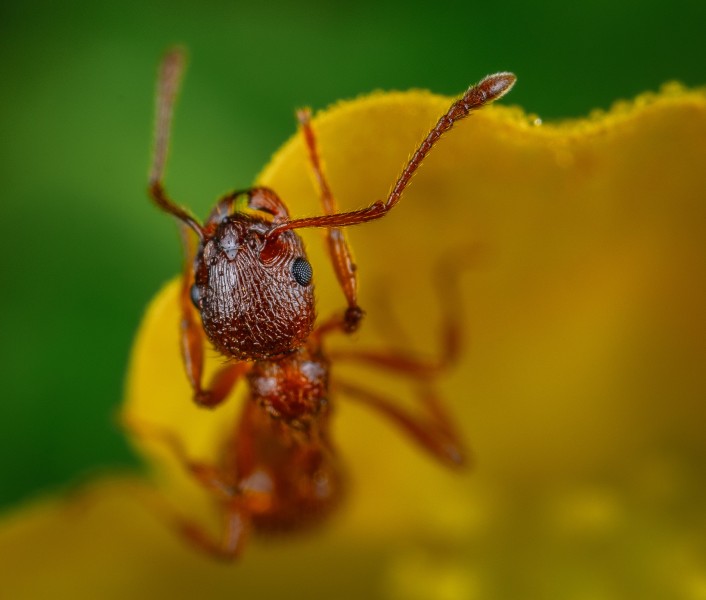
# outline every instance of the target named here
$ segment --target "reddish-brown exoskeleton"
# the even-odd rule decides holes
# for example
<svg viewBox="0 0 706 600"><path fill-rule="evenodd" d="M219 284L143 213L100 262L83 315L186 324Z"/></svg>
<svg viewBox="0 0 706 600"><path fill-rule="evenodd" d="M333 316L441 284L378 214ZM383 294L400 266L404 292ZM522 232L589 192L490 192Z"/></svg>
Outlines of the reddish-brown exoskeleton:
<svg viewBox="0 0 706 600"><path fill-rule="evenodd" d="M344 381L329 382L331 360L355 360L379 368L427 380L452 360L458 351L458 327L448 314L443 334L445 353L439 361L425 362L403 354L357 351L327 355L321 343L332 332L349 333L357 329L364 313L358 305L356 271L342 228L381 218L397 204L418 166L443 134L472 111L506 94L515 82L514 74L493 74L467 90L437 122L406 165L387 199L355 211L339 212L322 169L308 110L299 111L298 118L320 192L324 215L292 219L284 202L270 189L260 187L229 194L219 201L204 224L168 197L162 183L175 101L184 67L183 52L172 49L162 63L158 85L155 147L149 185L151 199L181 222L186 255L181 296L182 355L196 404L212 408L223 402L237 381L245 377L250 394L217 466L193 462L173 435L131 424L136 435L159 437L172 448L179 460L221 505L223 521L221 540L213 539L200 527L181 516L175 518L177 527L193 543L218 557L231 558L240 553L248 529L291 529L319 520L341 499L341 471L330 439L331 389L368 405L386 417L443 463L459 466L464 461L461 444L452 423L428 385L419 395L424 416L413 416L384 395ZM316 327L311 267L296 228L325 227L330 257L347 302L347 309ZM206 387L202 381L204 338L228 360Z"/></svg>

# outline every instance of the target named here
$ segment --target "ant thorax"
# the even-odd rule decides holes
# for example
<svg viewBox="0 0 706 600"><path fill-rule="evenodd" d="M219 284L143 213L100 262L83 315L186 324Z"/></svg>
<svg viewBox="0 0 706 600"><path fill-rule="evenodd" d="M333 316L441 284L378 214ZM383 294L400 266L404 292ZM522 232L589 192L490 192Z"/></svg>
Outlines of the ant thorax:
<svg viewBox="0 0 706 600"><path fill-rule="evenodd" d="M237 212L222 219L202 242L194 264L195 283L192 289L192 300L200 312L204 330L215 348L226 356L241 360L260 360L281 357L302 346L311 332L315 321L315 310L311 267L306 257L302 240L294 231L285 231L273 238L267 239L266 234L274 227L271 222L260 216Z"/></svg>
<svg viewBox="0 0 706 600"><path fill-rule="evenodd" d="M322 418L329 408L328 400L329 362L318 352L313 352L305 346L293 353L277 361L258 361L247 375L253 399L270 416L296 429L307 430L311 423Z"/></svg>

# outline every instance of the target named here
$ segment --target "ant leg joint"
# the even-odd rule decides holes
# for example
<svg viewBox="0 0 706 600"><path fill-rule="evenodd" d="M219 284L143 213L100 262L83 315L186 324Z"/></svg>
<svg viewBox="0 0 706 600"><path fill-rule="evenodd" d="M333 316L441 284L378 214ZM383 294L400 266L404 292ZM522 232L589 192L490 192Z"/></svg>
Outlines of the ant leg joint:
<svg viewBox="0 0 706 600"><path fill-rule="evenodd" d="M357 330L366 312L356 304L355 306L351 306L346 310L344 318L344 329L346 333L352 333Z"/></svg>
<svg viewBox="0 0 706 600"><path fill-rule="evenodd" d="M224 399L216 397L210 390L201 390L194 392L193 398L195 403L200 407L210 409L214 408Z"/></svg>

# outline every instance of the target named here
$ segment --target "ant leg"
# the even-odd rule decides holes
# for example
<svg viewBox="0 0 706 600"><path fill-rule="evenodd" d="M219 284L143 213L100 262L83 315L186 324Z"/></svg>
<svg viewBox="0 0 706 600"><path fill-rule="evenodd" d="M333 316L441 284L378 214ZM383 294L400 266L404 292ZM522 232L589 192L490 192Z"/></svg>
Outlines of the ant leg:
<svg viewBox="0 0 706 600"><path fill-rule="evenodd" d="M182 515L158 492L152 492L148 497L145 490L140 490L140 496L145 505L167 522L192 544L218 558L231 560L237 557L243 544L248 524L241 507L239 495L228 483L223 480L221 472L213 466L191 459L187 454L180 440L171 432L143 423L132 421L126 421L122 424L135 436L145 439L151 438L166 445L186 470L210 493L219 500L224 512L223 517L222 535L219 542L215 542L198 524Z"/></svg>
<svg viewBox="0 0 706 600"><path fill-rule="evenodd" d="M357 286L356 265L353 260L352 254L344 233L340 228L332 227L326 230L326 235L328 250L339 283L346 298L348 306L343 318L342 327L348 333L355 331L359 325L364 313L357 303ZM332 215L338 212L337 203L332 193L323 169L317 147L316 137L310 122L311 114L310 109L306 108L297 111L297 116L307 148L310 163L320 191L321 202L326 215Z"/></svg>
<svg viewBox="0 0 706 600"><path fill-rule="evenodd" d="M166 445L173 453L180 464L209 492L221 502L224 522L220 541L216 542L206 533L202 527L181 514L158 492L153 490L148 497L145 490L139 490L143 502L156 514L165 520L189 542L215 557L231 561L238 556L242 547L247 527L247 520L241 507L239 494L222 477L220 470L210 465L191 459L186 452L180 440L169 431L143 423L128 420L123 422L124 427L132 434L138 437L147 439L151 438Z"/></svg>
<svg viewBox="0 0 706 600"><path fill-rule="evenodd" d="M473 244L449 252L438 261L434 269L434 286L438 292L441 316L439 339L439 353L437 357L425 359L412 353L399 350L363 350L355 348L334 350L329 353L330 359L334 362L347 360L357 362L412 378L423 380L430 380L438 376L456 362L462 350L463 334L463 305L460 287L460 275L476 263L481 249L479 245ZM394 323L394 315L388 315L388 322Z"/></svg>
<svg viewBox="0 0 706 600"><path fill-rule="evenodd" d="M441 350L439 357L425 360L408 353L396 351L339 350L329 354L331 361L352 360L418 380L420 384L419 398L427 418L414 417L395 405L390 399L352 384L344 383L340 385L343 392L376 409L393 421L435 456L447 464L460 465L465 461L461 439L443 405L431 387L431 381L456 361L461 351L463 311L459 277L475 261L479 249L475 245L461 249L457 249L447 257L442 257L434 270L436 285L440 298L442 321L439 335Z"/></svg>
<svg viewBox="0 0 706 600"><path fill-rule="evenodd" d="M177 532L185 541L199 549L217 558L224 560L233 560L239 555L244 543L248 527L247 519L238 506L232 502L226 502L222 504L223 520L221 539L217 542L204 530L203 526L185 516L158 490L143 483L138 484L135 482L130 485L132 495L152 514L158 519Z"/></svg>
<svg viewBox="0 0 706 600"><path fill-rule="evenodd" d="M466 461L465 454L460 438L443 408L439 399L427 385L420 390L420 396L426 415L421 417L412 415L399 407L390 398L351 383L341 381L337 379L334 387L343 394L376 410L395 424L405 433L417 442L426 450L442 462L453 467L462 467Z"/></svg>
<svg viewBox="0 0 706 600"><path fill-rule="evenodd" d="M444 311L446 318L441 330L440 341L441 351L437 357L423 358L413 353L395 349L387 350L370 350L354 348L332 350L328 353L330 360L335 363L345 361L356 362L404 376L421 380L430 380L436 378L456 362L461 350L461 330L460 317L457 312L450 312Z"/></svg>
<svg viewBox="0 0 706 600"><path fill-rule="evenodd" d="M240 377L246 373L250 367L249 363L241 362L228 363L215 373L207 389L202 388L204 336L203 329L198 320L192 301L191 293L193 282L193 269L192 265L195 252L193 238L187 228L182 224L181 229L184 251L184 261L180 299L182 317L181 322L181 346L182 356L187 376L193 391L193 399L197 405L208 408L214 408L224 401Z"/></svg>
<svg viewBox="0 0 706 600"><path fill-rule="evenodd" d="M178 518L174 523L177 529L186 540L203 551L218 559L229 561L236 559L239 555L243 547L249 525L241 510L235 505L226 505L224 509L221 539L216 541L200 526L189 520Z"/></svg>
<svg viewBox="0 0 706 600"><path fill-rule="evenodd" d="M223 478L220 470L214 466L195 460L189 457L180 439L170 431L154 425L129 419L123 419L122 425L130 434L140 439L153 440L166 446L183 468L188 472L208 491L225 501L231 500L237 495L232 485L228 484Z"/></svg>
<svg viewBox="0 0 706 600"><path fill-rule="evenodd" d="M409 160L385 201L377 201L365 208L353 211L291 220L272 228L266 236L272 239L288 229L311 227L320 227L333 228L354 225L381 218L398 203L404 190L421 164L423 160L442 136L452 128L454 124L476 110L503 96L510 91L517 78L512 74L504 72L488 76L467 90L461 98L454 102L448 110L430 131Z"/></svg>

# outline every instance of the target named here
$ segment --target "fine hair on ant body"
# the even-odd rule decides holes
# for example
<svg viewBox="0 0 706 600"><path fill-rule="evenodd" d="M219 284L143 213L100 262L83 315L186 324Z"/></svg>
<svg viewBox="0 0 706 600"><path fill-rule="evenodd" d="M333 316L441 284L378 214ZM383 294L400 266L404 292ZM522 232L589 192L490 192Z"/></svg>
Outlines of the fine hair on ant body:
<svg viewBox="0 0 706 600"><path fill-rule="evenodd" d="M323 215L291 219L287 206L273 190L260 186L221 197L203 224L167 195L163 182L173 111L185 65L183 50L171 49L162 60L157 86L155 146L149 180L149 194L156 204L179 221L186 253L179 299L181 314L181 353L196 405L213 409L223 402L240 379L247 381L248 399L223 448L220 462L216 466L191 460L176 436L143 423L125 423L137 437L159 439L218 503L223 520L220 539L213 538L200 526L181 515L169 515L174 525L193 544L218 558L231 559L240 554L249 530L289 530L322 520L341 500L343 485L342 470L330 438L331 390L375 409L442 463L455 467L464 463L462 444L450 418L428 383L457 357L460 343L458 317L446 302L442 335L443 354L437 361L423 361L402 353L353 350L327 354L323 342L331 333L351 333L359 327L364 313L357 302L357 271L342 228L382 218L397 204L416 170L435 144L457 121L508 92L516 80L512 73L497 73L470 87L437 122L404 167L387 199L358 210L340 212L323 171L308 109L296 112L320 194ZM346 309L316 326L312 270L297 228L324 227L329 255L347 304ZM412 415L383 394L340 380L329 381L332 362L349 360L419 380L422 416ZM226 359L207 386L203 382L205 339ZM445 282L453 286L454 273L445 271Z"/></svg>

